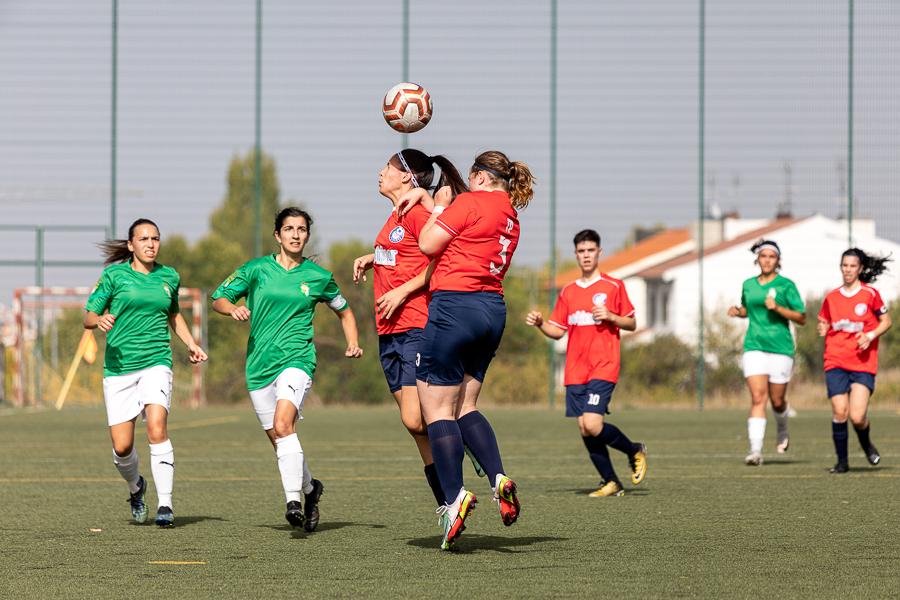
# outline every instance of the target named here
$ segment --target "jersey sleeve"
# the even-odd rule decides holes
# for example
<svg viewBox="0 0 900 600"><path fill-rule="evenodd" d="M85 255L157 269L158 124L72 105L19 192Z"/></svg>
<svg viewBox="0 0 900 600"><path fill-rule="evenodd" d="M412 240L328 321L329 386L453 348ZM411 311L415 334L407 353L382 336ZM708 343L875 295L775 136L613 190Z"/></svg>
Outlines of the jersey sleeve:
<svg viewBox="0 0 900 600"><path fill-rule="evenodd" d="M169 310L169 314L174 315L178 314L180 311L179 295L180 289L180 277L176 273L173 284L171 292L171 300Z"/></svg>
<svg viewBox="0 0 900 600"><path fill-rule="evenodd" d="M224 298L234 303L248 294L252 277L252 270L248 262L236 270L221 283L211 296L213 300Z"/></svg>
<svg viewBox="0 0 900 600"><path fill-rule="evenodd" d="M830 323L832 322L830 311L829 302L829 298L826 296L819 311L818 316L819 319L826 321Z"/></svg>
<svg viewBox="0 0 900 600"><path fill-rule="evenodd" d="M635 310L628 296L624 283L621 283L619 289L620 293L617 296L617 309L614 313L622 317L630 317L634 316Z"/></svg>
<svg viewBox="0 0 900 600"><path fill-rule="evenodd" d="M876 316L880 316L886 314L888 311L887 307L882 298L879 292L873 288L873 297L871 303L871 308L873 312Z"/></svg>
<svg viewBox="0 0 900 600"><path fill-rule="evenodd" d="M320 301L325 302L331 308L336 311L342 311L349 307L347 300L342 296L339 288L332 275L331 275L322 292L320 297Z"/></svg>
<svg viewBox="0 0 900 600"><path fill-rule="evenodd" d="M552 312L548 320L549 323L562 329L567 330L568 328L567 321L568 309L566 299L563 293L561 292L558 297Z"/></svg>
<svg viewBox="0 0 900 600"><path fill-rule="evenodd" d="M791 283L787 288L786 293L786 298L787 308L805 314L805 304L795 284Z"/></svg>
<svg viewBox="0 0 900 600"><path fill-rule="evenodd" d="M472 223L474 213L473 204L466 194L461 194L438 218L435 223L452 236L455 237Z"/></svg>
<svg viewBox="0 0 900 600"><path fill-rule="evenodd" d="M109 305L111 300L114 289L114 285L109 272L105 270L102 274L95 287L85 304L85 310L98 314L102 314Z"/></svg>
<svg viewBox="0 0 900 600"><path fill-rule="evenodd" d="M740 302L740 306L746 308L747 306L746 289L746 285L742 285L741 295Z"/></svg>

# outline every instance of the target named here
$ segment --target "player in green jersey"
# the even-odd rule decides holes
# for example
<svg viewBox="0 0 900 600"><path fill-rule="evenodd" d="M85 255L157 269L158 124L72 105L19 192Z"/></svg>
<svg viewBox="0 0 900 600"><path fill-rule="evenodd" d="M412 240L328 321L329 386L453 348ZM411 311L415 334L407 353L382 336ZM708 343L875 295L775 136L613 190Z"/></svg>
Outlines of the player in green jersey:
<svg viewBox="0 0 900 600"><path fill-rule="evenodd" d="M802 326L805 322L805 305L794 283L779 274L781 250L775 241L760 240L751 247L760 270L759 275L747 279L743 285L740 305L730 307L727 314L731 317L748 318L749 323L744 342L743 370L751 396L751 404L748 428L750 451L744 460L747 465L758 466L763 463L762 450L766 424L766 404L771 402L778 430L776 452L783 453L789 449L789 439L787 426L788 410L786 391L792 372L795 345L790 329L790 321Z"/></svg>
<svg viewBox="0 0 900 600"><path fill-rule="evenodd" d="M172 496L174 476L174 451L167 433L167 418L170 407L172 386L172 356L169 327L188 348L190 362L195 363L207 360L207 355L194 339L179 310L178 297L180 277L173 268L155 262L160 246L160 235L157 225L148 219L138 219L129 228L127 240L109 240L102 244L106 267L85 306L84 328L98 328L107 334L103 386L115 466L129 485L132 517L142 524L149 514L145 502L146 482L139 472L139 459L134 447L135 422L138 415L145 415L151 458L151 469L158 496L157 526L169 527L174 524Z"/></svg>
<svg viewBox="0 0 900 600"><path fill-rule="evenodd" d="M213 293L213 310L236 320L250 322L246 367L246 381L253 405L262 426L275 449L287 505L285 517L292 526L304 526L307 531L314 531L319 521L318 501L323 491L322 482L311 477L295 427L316 368L313 322L316 305L324 301L340 319L347 346L345 357L360 358L363 352L359 346L356 320L330 272L303 256L303 250L309 239L312 221L308 213L298 208L289 207L282 210L275 219L274 236L280 247L279 252L251 260L237 269ZM246 304L239 306L235 303L246 297ZM305 497L305 511L301 500L301 491Z"/></svg>

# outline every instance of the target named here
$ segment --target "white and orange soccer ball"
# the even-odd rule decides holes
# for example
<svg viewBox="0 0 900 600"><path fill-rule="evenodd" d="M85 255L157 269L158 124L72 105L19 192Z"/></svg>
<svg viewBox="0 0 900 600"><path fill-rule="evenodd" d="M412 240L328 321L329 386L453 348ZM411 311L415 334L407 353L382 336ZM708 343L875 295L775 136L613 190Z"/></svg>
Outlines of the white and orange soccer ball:
<svg viewBox="0 0 900 600"><path fill-rule="evenodd" d="M395 130L402 133L412 133L420 130L426 126L432 117L433 109L431 98L427 90L415 83L403 82L392 87L386 94L383 101L383 115L388 125Z"/></svg>

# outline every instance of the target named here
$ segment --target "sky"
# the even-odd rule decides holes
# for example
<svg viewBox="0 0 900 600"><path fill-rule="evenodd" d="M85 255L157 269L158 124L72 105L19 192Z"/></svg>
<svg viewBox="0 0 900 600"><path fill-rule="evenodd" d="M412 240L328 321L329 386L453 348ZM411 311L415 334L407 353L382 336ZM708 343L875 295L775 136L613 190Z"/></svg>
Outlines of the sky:
<svg viewBox="0 0 900 600"><path fill-rule="evenodd" d="M684 226L698 217L699 3L680 0L569 0L559 3L557 98L557 247L567 255L572 234L587 226L600 230L607 253L622 245L634 225ZM788 197L794 214L822 213L834 217L845 213L848 154L848 14L846 1L706 0L705 188L708 206L750 217L770 217ZM254 1L165 0L151 3L120 2L118 72L118 234L139 216L155 219L165 235L182 234L195 241L207 232L209 214L223 198L228 161L254 145ZM377 190L377 173L402 140L380 117L380 100L387 89L402 79L402 1L316 3L264 0L262 146L277 162L283 201L300 202L314 214L318 247L353 238L371 243L390 208ZM110 211L111 1L0 0L0 224L108 224ZM548 260L551 168L550 2L531 0L429 2L410 0L409 78L430 90L435 106L433 122L409 138L410 146L449 157L464 172L478 152L495 148L529 164L538 180L534 202L522 215L522 239L513 263L539 265ZM900 2L855 2L853 183L856 215L877 219L879 234L900 241ZM94 260L99 234L47 233L46 257ZM2 232L0 257L31 260L36 247L33 234ZM47 285L92 285L100 268L46 269ZM34 283L33 267L0 267L0 304L8 304L11 288Z"/></svg>

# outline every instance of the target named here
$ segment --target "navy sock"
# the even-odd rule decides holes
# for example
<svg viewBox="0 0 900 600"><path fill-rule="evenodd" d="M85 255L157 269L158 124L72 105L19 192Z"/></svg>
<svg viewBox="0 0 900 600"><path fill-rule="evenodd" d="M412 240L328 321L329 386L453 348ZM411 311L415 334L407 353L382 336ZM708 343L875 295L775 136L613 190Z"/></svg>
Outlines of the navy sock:
<svg viewBox="0 0 900 600"><path fill-rule="evenodd" d="M588 451L591 460L604 482L614 481L619 482L613 467L606 444L603 443L599 436L582 436L583 442Z"/></svg>
<svg viewBox="0 0 900 600"><path fill-rule="evenodd" d="M434 466L444 494L445 502L450 503L454 502L463 486L462 463L464 452L462 436L456 420L440 420L427 425L428 435L434 461Z"/></svg>
<svg viewBox="0 0 900 600"><path fill-rule="evenodd" d="M440 506L446 503L444 493L440 483L435 465L432 463L424 466L424 470L425 476L437 503Z"/></svg>
<svg viewBox="0 0 900 600"><path fill-rule="evenodd" d="M870 438L870 424L867 424L864 429L857 428L854 426L855 431L859 440L859 442L864 452L868 452L871 445Z"/></svg>
<svg viewBox="0 0 900 600"><path fill-rule="evenodd" d="M832 435L838 462L846 465L848 461L848 426L846 422L840 423L832 422Z"/></svg>
<svg viewBox="0 0 900 600"><path fill-rule="evenodd" d="M468 447L486 473L493 488L497 474L504 473L500 452L493 429L487 419L479 411L472 411L457 420L464 444Z"/></svg>
<svg viewBox="0 0 900 600"><path fill-rule="evenodd" d="M603 427L599 436L605 444L630 456L640 449L640 445L634 443L618 428L614 425L608 422L603 424Z"/></svg>

